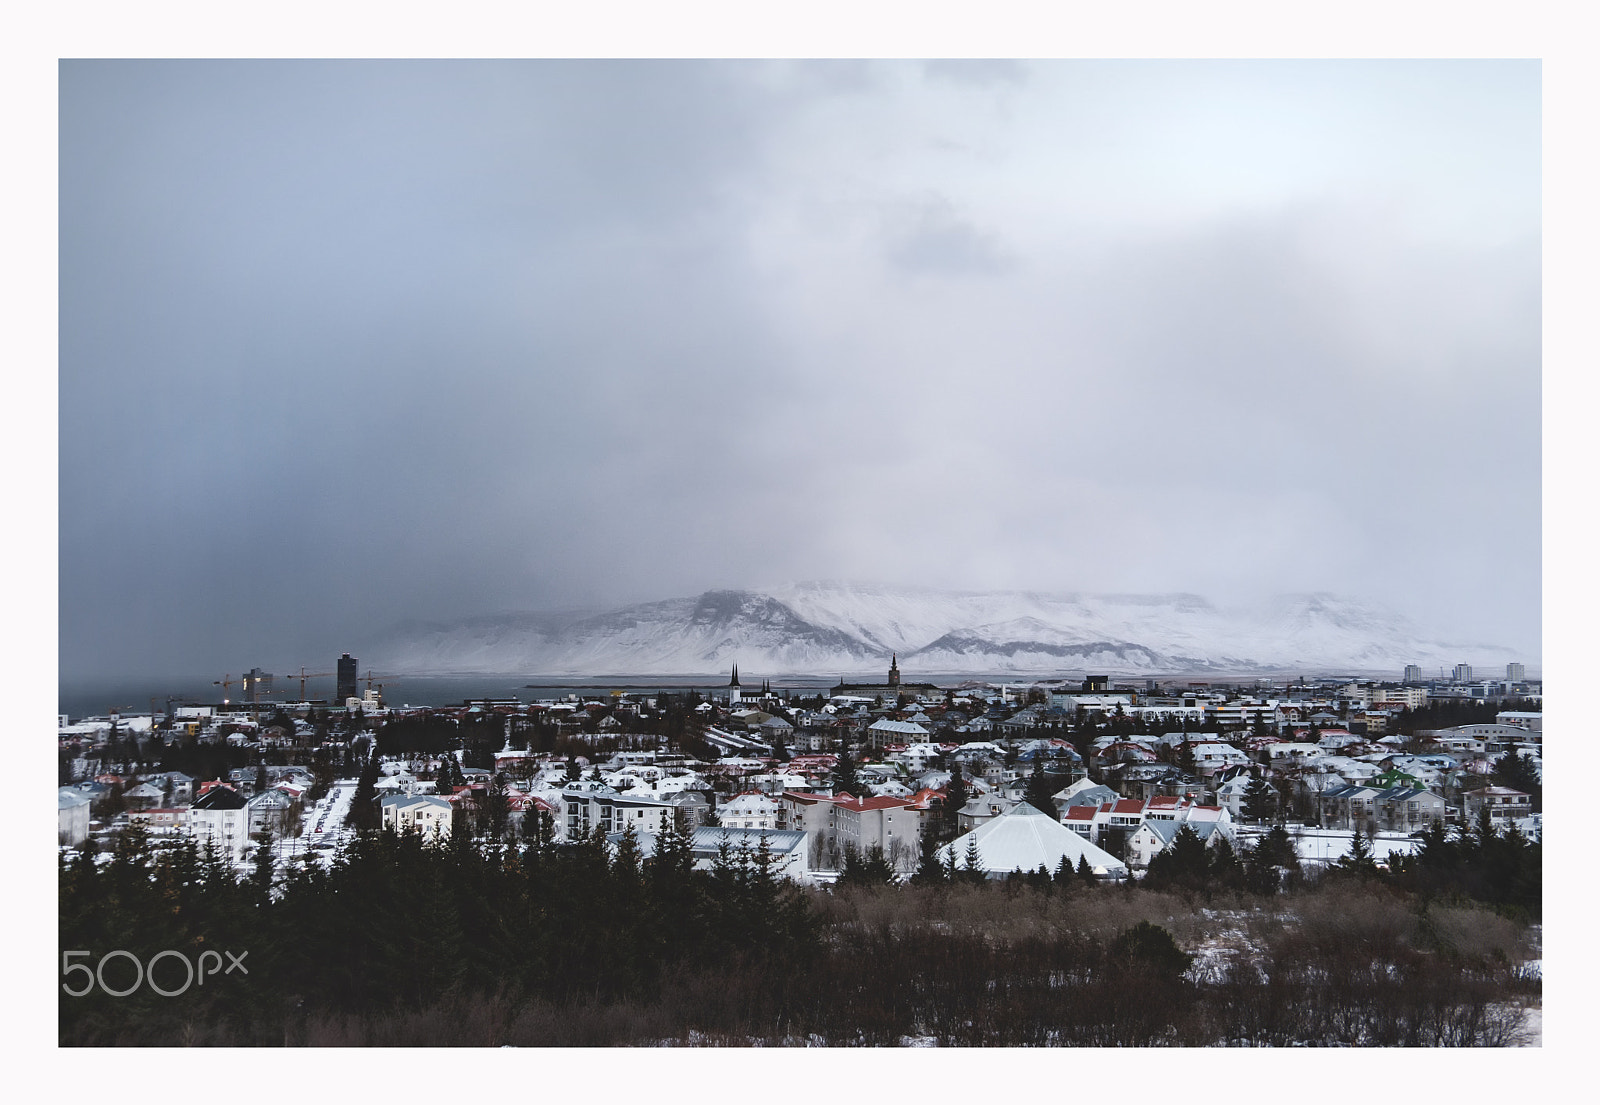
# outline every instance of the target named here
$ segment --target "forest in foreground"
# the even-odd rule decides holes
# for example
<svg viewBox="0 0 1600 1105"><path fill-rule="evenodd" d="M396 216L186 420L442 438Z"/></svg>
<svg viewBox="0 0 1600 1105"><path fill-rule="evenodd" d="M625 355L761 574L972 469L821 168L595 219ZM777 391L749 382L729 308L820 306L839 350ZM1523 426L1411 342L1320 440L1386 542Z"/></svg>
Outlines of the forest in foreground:
<svg viewBox="0 0 1600 1105"><path fill-rule="evenodd" d="M1313 877L1284 862L1263 879L1265 856L1206 856L1161 866L1141 883L1102 885L1066 869L985 882L960 871L923 870L911 885L890 884L863 861L832 888L799 888L774 878L764 849L722 854L709 872L693 870L687 830L665 834L647 860L628 837L609 853L602 840L514 848L460 837L444 844L367 831L327 869L311 863L277 871L264 848L253 872L240 876L187 841L160 845L137 831L125 833L107 861L82 853L62 859L58 908L63 971L58 1042L65 1046L665 1046L680 1045L977 1046L1502 1046L1519 1043L1524 1008L1538 1004L1539 845L1483 827L1455 838L1438 833L1408 862L1384 872L1352 844L1352 855Z"/></svg>

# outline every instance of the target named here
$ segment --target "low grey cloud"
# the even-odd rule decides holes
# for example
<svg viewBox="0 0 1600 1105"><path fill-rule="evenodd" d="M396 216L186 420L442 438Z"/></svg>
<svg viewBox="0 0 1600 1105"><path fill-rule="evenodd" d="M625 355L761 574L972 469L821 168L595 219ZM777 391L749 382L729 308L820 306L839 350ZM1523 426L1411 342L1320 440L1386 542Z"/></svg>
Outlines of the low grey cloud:
<svg viewBox="0 0 1600 1105"><path fill-rule="evenodd" d="M1006 272L1016 263L992 233L987 233L962 216L946 199L934 197L920 201L903 203L889 212L886 219L887 253L892 263L910 272L917 273L988 275Z"/></svg>
<svg viewBox="0 0 1600 1105"><path fill-rule="evenodd" d="M1015 59L936 59L924 63L924 72L930 79L983 87L992 86L1019 86L1027 84L1027 69L1024 63Z"/></svg>
<svg viewBox="0 0 1600 1105"><path fill-rule="evenodd" d="M63 674L323 665L350 641L401 620L613 603L804 578L862 578L944 587L1149 591L1333 590L1389 600L1422 624L1536 651L1539 639L1540 321L1537 66L1515 63L1127 64L538 62L66 62L60 73L60 652Z"/></svg>

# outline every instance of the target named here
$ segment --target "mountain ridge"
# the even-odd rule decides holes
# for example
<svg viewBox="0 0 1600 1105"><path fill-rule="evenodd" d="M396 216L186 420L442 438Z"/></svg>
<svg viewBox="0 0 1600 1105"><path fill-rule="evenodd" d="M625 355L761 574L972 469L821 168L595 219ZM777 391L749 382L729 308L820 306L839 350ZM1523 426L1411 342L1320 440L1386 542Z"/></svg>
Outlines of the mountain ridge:
<svg viewBox="0 0 1600 1105"><path fill-rule="evenodd" d="M1506 647L1429 641L1407 619L1366 602L1322 592L1275 596L1252 606L1224 610L1189 592L1157 595L1022 591L941 591L923 588L809 582L759 590L721 589L590 613L489 614L446 622L399 624L367 650L375 667L403 674L518 672L549 676L722 674L736 662L748 671L858 675L881 672L892 654L914 669L948 675L1045 675L1092 670L1121 676L1177 672L1278 673L1308 669L1382 671L1416 663L1427 669L1464 662L1491 666L1522 659Z"/></svg>

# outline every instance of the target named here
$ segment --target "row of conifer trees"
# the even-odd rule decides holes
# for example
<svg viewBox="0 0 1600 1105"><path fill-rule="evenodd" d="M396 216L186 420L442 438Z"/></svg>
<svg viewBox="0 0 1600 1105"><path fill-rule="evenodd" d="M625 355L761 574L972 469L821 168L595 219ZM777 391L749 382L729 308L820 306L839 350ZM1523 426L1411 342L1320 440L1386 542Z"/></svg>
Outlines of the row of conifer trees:
<svg viewBox="0 0 1600 1105"><path fill-rule="evenodd" d="M62 1044L113 1044L371 1042L383 1023L410 1024L397 1043L493 1042L460 1038L461 1026L497 1008L508 1012L483 1032L500 1039L521 1016L520 1042L639 1043L705 1026L741 1039L818 1031L831 1042L895 1042L896 1034L932 1028L950 1043L1028 1043L1062 1039L1060 1018L1076 1014L1072 994L1095 995L1103 1019L1126 985L1154 988L1194 1016L1194 1043L1223 1032L1239 998L1183 979L1188 959L1163 930L1096 944L1073 927L1072 916L1096 902L1155 900L1161 890L1218 897L1237 908L1296 886L1292 844L1279 829L1240 856L1180 839L1139 886L1104 887L1078 869L1025 873L996 887L959 866L920 871L910 887L895 887L877 857L850 855L835 891L803 890L780 881L766 848L724 849L709 870L694 870L689 829L680 819L646 857L631 833L612 848L598 835L567 845L550 844L548 830L514 846L459 836L443 842L366 830L329 865L296 862L279 871L266 847L245 875L187 839L159 844L136 828L123 832L109 858L81 853L62 861L59 900L60 948L102 971L87 994L59 998ZM1380 870L1356 839L1328 877L1426 913L1428 903L1476 900L1520 919L1538 916L1539 846L1484 823L1468 834L1431 833L1414 859ZM1051 924L1026 939L1000 941L912 922L875 928L837 914L839 902L921 895L989 896L1000 910L1050 909ZM1141 1008L1124 1011L1131 1020L1087 1023L1067 1042L1154 1043L1170 1027ZM1474 967L1411 948L1404 959L1449 996ZM238 956L241 970L212 975L174 995L187 968L208 951ZM1350 991L1377 1014L1393 999L1381 979L1367 979ZM1235 978L1225 983L1258 1002L1296 999L1264 982ZM1487 1008L1500 992L1479 979L1474 1008ZM152 985L134 985L135 961L149 969ZM434 1022L403 1021L433 1010Z"/></svg>

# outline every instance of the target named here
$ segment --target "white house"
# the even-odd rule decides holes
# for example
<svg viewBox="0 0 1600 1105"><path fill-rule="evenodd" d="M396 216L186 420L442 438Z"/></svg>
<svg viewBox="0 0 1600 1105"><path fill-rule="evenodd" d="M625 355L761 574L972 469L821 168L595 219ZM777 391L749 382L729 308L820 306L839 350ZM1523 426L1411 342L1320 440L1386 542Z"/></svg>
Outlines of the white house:
<svg viewBox="0 0 1600 1105"><path fill-rule="evenodd" d="M1120 795L1102 784L1097 784L1085 776L1055 793L1052 797L1059 810L1063 812L1075 806L1091 806L1096 807L1107 802L1114 802Z"/></svg>
<svg viewBox="0 0 1600 1105"><path fill-rule="evenodd" d="M60 844L77 846L88 839L90 820L90 799L75 788L63 787L58 789L58 840Z"/></svg>
<svg viewBox="0 0 1600 1105"><path fill-rule="evenodd" d="M664 832L671 824L678 806L672 802L654 799L632 794L621 794L604 787L581 790L569 785L556 797L546 799L560 811L557 819L558 839L577 840L587 836L597 824L605 834L620 833L630 825L638 835Z"/></svg>
<svg viewBox="0 0 1600 1105"><path fill-rule="evenodd" d="M1228 838L1218 821L1204 821L1146 820L1128 839L1126 852L1130 866L1137 868L1147 867L1154 856L1170 848L1179 831L1186 826L1208 847L1213 847L1221 840Z"/></svg>
<svg viewBox="0 0 1600 1105"><path fill-rule="evenodd" d="M238 792L224 785L214 785L192 803L185 824L188 831L203 848L209 843L225 858L238 863L245 858L250 847L249 820L246 799Z"/></svg>
<svg viewBox="0 0 1600 1105"><path fill-rule="evenodd" d="M434 795L416 795L394 794L381 798L380 803L383 829L398 832L417 831L426 839L444 839L451 835L453 807L447 799Z"/></svg>
<svg viewBox="0 0 1600 1105"><path fill-rule="evenodd" d="M293 807L295 799L285 790L274 787L261 791L248 800L246 805L249 812L247 832L251 833L266 832L279 833L285 813Z"/></svg>
<svg viewBox="0 0 1600 1105"><path fill-rule="evenodd" d="M876 747L888 743L925 743L930 735L928 730L913 722L906 722L883 719L875 722L867 728L867 735Z"/></svg>
<svg viewBox="0 0 1600 1105"><path fill-rule="evenodd" d="M1203 777L1209 778L1225 767L1244 765L1251 762L1244 752L1230 744L1218 741L1196 740L1190 742L1188 746L1193 755L1197 772Z"/></svg>
<svg viewBox="0 0 1600 1105"><path fill-rule="evenodd" d="M1468 825L1475 824L1482 810L1488 809L1493 824L1523 819L1531 814L1531 796L1527 793L1500 786L1491 786L1463 794L1464 815ZM1505 824L1497 824L1496 828L1503 829Z"/></svg>
<svg viewBox="0 0 1600 1105"><path fill-rule="evenodd" d="M764 830L718 827L703 827L694 830L691 841L693 867L699 870L710 870L725 852L736 863L752 864L764 843L771 860L770 871L774 876L800 882L810 881L812 872L809 862L809 845L807 832L791 830ZM647 859L654 855L659 833L642 833L637 839L641 857ZM614 852L622 834L612 834L607 837L608 845Z"/></svg>
<svg viewBox="0 0 1600 1105"><path fill-rule="evenodd" d="M718 821L722 826L730 828L761 829L777 829L780 821L780 809L778 801L772 795L755 792L744 792L717 806Z"/></svg>

